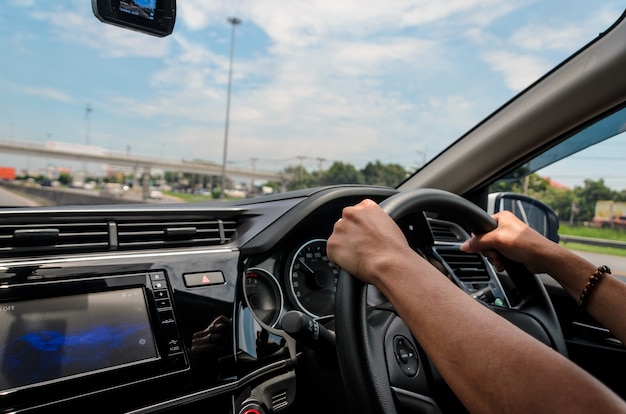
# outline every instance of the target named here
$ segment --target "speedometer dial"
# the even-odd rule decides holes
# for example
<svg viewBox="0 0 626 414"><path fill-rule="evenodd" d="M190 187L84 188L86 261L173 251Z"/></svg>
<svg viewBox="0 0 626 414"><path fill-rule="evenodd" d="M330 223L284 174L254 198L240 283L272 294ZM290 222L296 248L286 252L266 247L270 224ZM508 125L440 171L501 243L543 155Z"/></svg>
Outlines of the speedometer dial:
<svg viewBox="0 0 626 414"><path fill-rule="evenodd" d="M333 313L336 287L339 270L331 264L326 253L326 239L314 239L303 244L291 257L288 272L288 282L292 299L303 311L313 317L325 316Z"/></svg>

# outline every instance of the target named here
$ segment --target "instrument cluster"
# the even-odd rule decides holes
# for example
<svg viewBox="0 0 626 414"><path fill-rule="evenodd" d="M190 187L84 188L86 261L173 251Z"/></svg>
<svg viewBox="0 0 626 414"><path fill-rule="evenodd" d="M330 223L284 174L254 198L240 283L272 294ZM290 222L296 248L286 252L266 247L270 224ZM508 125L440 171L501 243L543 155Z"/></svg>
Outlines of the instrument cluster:
<svg viewBox="0 0 626 414"><path fill-rule="evenodd" d="M315 319L334 315L336 285L340 270L330 262L326 253L326 238L312 238L302 242L288 253L274 258L268 259L245 270L243 288L246 301L256 318L265 325L272 327L278 326L283 313L289 310L298 310Z"/></svg>

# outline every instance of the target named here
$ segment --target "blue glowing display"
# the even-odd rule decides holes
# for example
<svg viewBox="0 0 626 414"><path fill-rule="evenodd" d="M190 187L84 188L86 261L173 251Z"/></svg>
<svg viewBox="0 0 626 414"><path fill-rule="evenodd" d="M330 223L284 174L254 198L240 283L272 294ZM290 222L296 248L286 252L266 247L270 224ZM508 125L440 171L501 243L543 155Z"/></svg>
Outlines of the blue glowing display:
<svg viewBox="0 0 626 414"><path fill-rule="evenodd" d="M25 301L5 304L0 317L0 390L13 389L28 385L104 370L123 365L156 359L158 355L151 328L142 288L124 290L67 297Z"/></svg>

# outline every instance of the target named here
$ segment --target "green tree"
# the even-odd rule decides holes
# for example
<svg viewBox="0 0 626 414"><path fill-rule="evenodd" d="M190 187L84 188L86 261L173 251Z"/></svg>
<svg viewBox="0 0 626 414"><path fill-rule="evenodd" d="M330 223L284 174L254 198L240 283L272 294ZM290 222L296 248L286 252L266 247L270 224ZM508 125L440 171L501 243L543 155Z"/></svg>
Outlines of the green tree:
<svg viewBox="0 0 626 414"><path fill-rule="evenodd" d="M65 172L59 174L58 180L61 185L68 186L72 182L72 178L70 174Z"/></svg>
<svg viewBox="0 0 626 414"><path fill-rule="evenodd" d="M553 187L554 186L548 186L543 192L535 195L535 197L552 207L559 216L560 221L570 221L572 212L572 206L574 203L577 207L579 203L573 190L569 189ZM573 219L578 221L579 214L575 212Z"/></svg>
<svg viewBox="0 0 626 414"><path fill-rule="evenodd" d="M595 205L597 200L611 200L616 193L606 186L603 178L596 181L589 179L585 179L583 187L575 187L574 191L576 195L576 199L579 201L578 206L580 210L577 218L582 221L590 221L593 219L595 212Z"/></svg>
<svg viewBox="0 0 626 414"><path fill-rule="evenodd" d="M331 185L336 184L360 184L364 183L362 174L351 164L335 161L323 176L323 184Z"/></svg>
<svg viewBox="0 0 626 414"><path fill-rule="evenodd" d="M287 190L295 190L313 187L318 185L318 181L316 176L308 172L305 167L299 166L287 166L284 171L285 175L293 178L287 182Z"/></svg>
<svg viewBox="0 0 626 414"><path fill-rule="evenodd" d="M498 181L491 185L489 189L489 193L496 192L511 192L520 194L523 193L523 179L516 180Z"/></svg>
<svg viewBox="0 0 626 414"><path fill-rule="evenodd" d="M537 197L544 193L547 189L551 187L550 182L548 179L542 177L535 173L532 173L523 180L524 191L529 195L533 197Z"/></svg>
<svg viewBox="0 0 626 414"><path fill-rule="evenodd" d="M375 163L369 162L361 172L365 184L385 186L392 187L397 185L405 179L407 175L407 171L399 164L383 164L377 159Z"/></svg>

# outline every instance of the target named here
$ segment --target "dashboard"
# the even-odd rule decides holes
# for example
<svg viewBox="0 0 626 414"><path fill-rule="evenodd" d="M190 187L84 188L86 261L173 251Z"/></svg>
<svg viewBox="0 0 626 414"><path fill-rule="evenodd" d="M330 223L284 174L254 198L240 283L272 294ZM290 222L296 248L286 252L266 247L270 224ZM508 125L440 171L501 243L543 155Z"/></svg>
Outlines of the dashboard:
<svg viewBox="0 0 626 414"><path fill-rule="evenodd" d="M386 187L332 186L233 202L179 205L124 205L89 207L51 207L0 210L0 412L76 411L98 406L110 412L172 412L202 409L217 412L238 412L258 400L277 411L308 412L301 404L319 394L342 396L341 384L333 358L333 324L336 284L342 272L327 260L326 241L343 208L367 198L380 202L397 191ZM419 212L398 222L412 246L470 295L502 308L512 305L506 288L482 256L462 253L457 246L469 235L459 226L445 218ZM386 299L371 287L367 302L372 306L386 306ZM312 360L324 350L331 351L325 361Z"/></svg>

